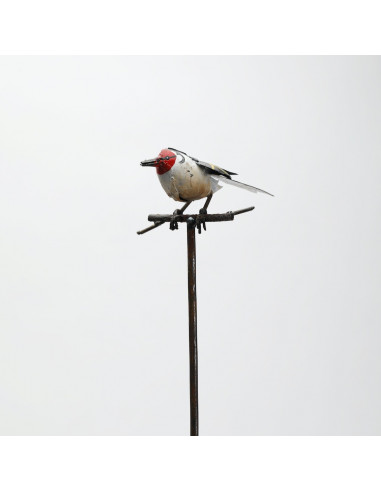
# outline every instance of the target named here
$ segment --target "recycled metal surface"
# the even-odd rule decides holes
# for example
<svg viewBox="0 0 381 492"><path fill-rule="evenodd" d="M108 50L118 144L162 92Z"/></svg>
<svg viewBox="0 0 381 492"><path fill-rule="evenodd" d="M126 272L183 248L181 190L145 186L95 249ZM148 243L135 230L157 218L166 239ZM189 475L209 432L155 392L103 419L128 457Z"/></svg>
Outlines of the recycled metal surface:
<svg viewBox="0 0 381 492"><path fill-rule="evenodd" d="M221 214L207 214L203 215L199 214L185 215L176 215L176 222L187 222L191 218L194 220L202 219L203 221L208 222L230 221L234 220L234 212L229 212ZM148 216L148 221L153 222L168 222L174 219L173 215L152 214Z"/></svg>
<svg viewBox="0 0 381 492"><path fill-rule="evenodd" d="M254 206L249 207L235 211L230 211L225 213L213 214L182 214L174 216L173 214L150 214L148 217L148 221L153 222L170 222L175 218L177 222L188 222L188 219L192 218L196 221L201 220L205 222L211 222L230 221L234 220L234 216L254 210Z"/></svg>
<svg viewBox="0 0 381 492"><path fill-rule="evenodd" d="M175 223L175 227L171 227L171 229L177 229L177 223L179 222L183 223L187 222L189 218L193 218L196 222L197 228L202 222L205 226L205 222L233 221L235 216L244 213L254 210L254 206L235 211L234 212L230 211L225 213L215 214L194 214L190 215L181 213L179 214L150 214L147 221L154 222L154 224L137 232L138 235L144 234L162 225L167 222ZM187 207L183 207L181 212Z"/></svg>
<svg viewBox="0 0 381 492"><path fill-rule="evenodd" d="M197 342L197 307L196 284L196 254L195 231L195 221L191 216L187 221L187 240L188 262L188 294L189 316L189 345L190 367L190 436L198 436L199 430L198 401L198 365Z"/></svg>

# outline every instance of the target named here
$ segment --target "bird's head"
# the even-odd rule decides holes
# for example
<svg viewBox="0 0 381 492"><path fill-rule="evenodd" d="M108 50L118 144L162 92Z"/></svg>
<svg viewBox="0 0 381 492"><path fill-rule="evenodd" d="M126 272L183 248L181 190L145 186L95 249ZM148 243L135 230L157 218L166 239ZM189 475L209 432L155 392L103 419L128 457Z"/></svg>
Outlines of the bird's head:
<svg viewBox="0 0 381 492"><path fill-rule="evenodd" d="M175 163L177 157L175 153L168 149L163 149L156 158L146 160L141 162L141 166L156 167L156 170L159 175L163 174L170 170Z"/></svg>

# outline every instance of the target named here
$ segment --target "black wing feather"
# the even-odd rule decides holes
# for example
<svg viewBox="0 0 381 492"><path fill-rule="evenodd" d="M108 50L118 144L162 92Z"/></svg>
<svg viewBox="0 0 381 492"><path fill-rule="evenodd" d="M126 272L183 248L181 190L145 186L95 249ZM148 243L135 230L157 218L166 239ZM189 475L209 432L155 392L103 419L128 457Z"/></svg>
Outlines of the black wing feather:
<svg viewBox="0 0 381 492"><path fill-rule="evenodd" d="M209 174L224 176L228 179L232 179L229 177L232 175L237 175L237 173L232 172L219 167L215 165L200 161L196 161L198 165L203 168L203 170Z"/></svg>

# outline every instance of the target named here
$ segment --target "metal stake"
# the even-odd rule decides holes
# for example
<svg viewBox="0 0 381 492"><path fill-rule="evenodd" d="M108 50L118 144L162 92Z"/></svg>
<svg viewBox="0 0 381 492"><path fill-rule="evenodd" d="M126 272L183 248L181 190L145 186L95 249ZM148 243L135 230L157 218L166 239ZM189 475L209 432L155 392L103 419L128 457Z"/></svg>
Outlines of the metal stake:
<svg viewBox="0 0 381 492"><path fill-rule="evenodd" d="M196 253L195 232L196 226L201 233L201 225L205 226L205 222L212 222L233 221L235 216L254 210L254 206L232 212L232 211L220 214L198 214L186 215L182 213L189 204L188 202L178 213L161 215L159 214L150 214L147 220L155 224L137 232L137 234L144 234L162 225L169 221L171 230L176 230L178 227L177 223L187 223L187 242L188 264L188 292L189 314L189 344L190 366L190 436L199 436L198 394L198 366L197 343L197 308L196 285Z"/></svg>
<svg viewBox="0 0 381 492"><path fill-rule="evenodd" d="M191 216L187 221L187 241L188 263L188 294L189 316L189 334L190 378L190 436L198 436L199 430L198 405L198 365L197 342L197 307L196 284L196 253L195 230L196 222Z"/></svg>

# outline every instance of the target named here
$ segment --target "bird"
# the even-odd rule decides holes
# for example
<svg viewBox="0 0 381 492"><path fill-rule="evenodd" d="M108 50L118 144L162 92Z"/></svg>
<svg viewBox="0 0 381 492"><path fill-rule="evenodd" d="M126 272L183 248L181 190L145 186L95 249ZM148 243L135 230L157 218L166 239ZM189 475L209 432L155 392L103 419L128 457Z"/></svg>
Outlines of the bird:
<svg viewBox="0 0 381 492"><path fill-rule="evenodd" d="M238 174L227 170L216 165L201 161L200 160L172 147L168 147L160 151L158 157L142 161L141 166L155 167L160 182L167 195L176 201L186 203L183 207L174 211L174 215L180 214L194 201L201 199L206 198L206 202L199 212L201 214L206 214L209 205L214 193L222 188L220 182L232 185L245 190L256 193L263 193L272 196L272 194L259 188L235 180L230 177Z"/></svg>

